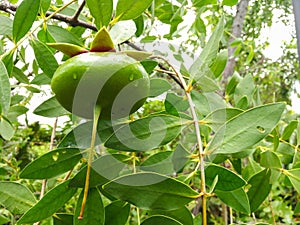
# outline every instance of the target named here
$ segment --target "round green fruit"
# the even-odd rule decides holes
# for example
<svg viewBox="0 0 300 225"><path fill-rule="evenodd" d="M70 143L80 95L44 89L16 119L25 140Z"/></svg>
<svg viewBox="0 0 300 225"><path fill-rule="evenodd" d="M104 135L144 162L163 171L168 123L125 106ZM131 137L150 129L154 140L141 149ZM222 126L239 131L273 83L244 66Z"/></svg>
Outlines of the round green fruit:
<svg viewBox="0 0 300 225"><path fill-rule="evenodd" d="M137 61L123 53L107 52L91 52L78 55L71 58L64 63L58 68L53 76L51 83L51 87L59 103L66 109L76 115L85 118L92 118L95 106L101 107L101 113L100 118L107 119L116 119L128 116L139 109L145 101L149 93L150 87L149 77L143 66Z"/></svg>

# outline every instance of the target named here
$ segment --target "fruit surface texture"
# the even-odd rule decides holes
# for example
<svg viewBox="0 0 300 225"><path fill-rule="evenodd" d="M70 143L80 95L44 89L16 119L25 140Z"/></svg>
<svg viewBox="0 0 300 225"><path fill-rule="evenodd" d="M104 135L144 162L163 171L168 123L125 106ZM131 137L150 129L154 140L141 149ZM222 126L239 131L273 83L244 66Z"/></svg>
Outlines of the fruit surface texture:
<svg viewBox="0 0 300 225"><path fill-rule="evenodd" d="M62 106L70 112L78 116L89 119L93 118L93 113L95 106L101 107L101 113L100 117L104 119L116 119L128 116L139 109L145 101L149 93L150 84L148 75L144 68L139 62L123 53L107 52L88 52L72 57L58 67L51 81L51 87L57 99Z"/></svg>

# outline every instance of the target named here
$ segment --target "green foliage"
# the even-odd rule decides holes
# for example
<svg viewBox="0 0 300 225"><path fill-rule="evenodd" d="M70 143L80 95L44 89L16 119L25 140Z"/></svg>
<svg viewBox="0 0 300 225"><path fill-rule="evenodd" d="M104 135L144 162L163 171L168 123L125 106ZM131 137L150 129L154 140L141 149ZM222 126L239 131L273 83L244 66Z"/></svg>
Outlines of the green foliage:
<svg viewBox="0 0 300 225"><path fill-rule="evenodd" d="M0 224L32 224L39 221L43 224L64 225L98 224L105 225L148 225L161 224L172 225L225 224L223 214L227 206L234 224L268 224L273 223L296 224L299 216L300 171L299 166L300 123L299 115L289 111L290 97L296 81L299 77L295 39L283 46L283 54L276 62L264 57L264 49L269 45L259 41L263 28L273 25L274 11L279 8L282 13L281 21L288 24L288 16L292 11L290 2L265 0L261 1L250 1L241 36L228 45L237 0L176 0L117 0L93 0L79 1L80 5L75 1L25 0L11 1L12 5L18 3L16 9L0 2L0 212ZM63 108L49 89L52 77L58 66L73 55L97 49L99 43L90 40L104 40L95 33L102 27L106 27L111 40L101 44L112 50L121 51L142 64L150 78L150 92L147 100L141 108L129 117L112 121L100 119L93 133L93 122L72 115ZM232 57L236 62L233 75L224 83L222 75ZM31 122L33 115L42 122ZM43 118L51 119L54 123L50 125ZM92 152L91 159L86 159L87 152ZM229 47L236 47L231 56ZM81 219L82 206L86 205ZM96 148L90 147L94 140ZM145 49L149 51L132 51Z"/></svg>

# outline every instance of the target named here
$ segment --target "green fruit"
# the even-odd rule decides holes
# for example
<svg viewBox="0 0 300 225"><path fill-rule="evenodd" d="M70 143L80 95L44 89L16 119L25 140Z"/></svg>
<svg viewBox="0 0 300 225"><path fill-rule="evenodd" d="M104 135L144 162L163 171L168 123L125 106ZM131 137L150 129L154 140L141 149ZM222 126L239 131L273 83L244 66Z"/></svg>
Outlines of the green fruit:
<svg viewBox="0 0 300 225"><path fill-rule="evenodd" d="M51 87L59 103L66 109L76 115L85 118L93 118L93 111L96 105L102 108L100 117L104 119L115 119L125 117L138 110L144 103L149 93L150 85L148 75L143 66L137 61L123 53L107 52L91 52L81 54L71 58L61 65L56 71L51 82Z"/></svg>

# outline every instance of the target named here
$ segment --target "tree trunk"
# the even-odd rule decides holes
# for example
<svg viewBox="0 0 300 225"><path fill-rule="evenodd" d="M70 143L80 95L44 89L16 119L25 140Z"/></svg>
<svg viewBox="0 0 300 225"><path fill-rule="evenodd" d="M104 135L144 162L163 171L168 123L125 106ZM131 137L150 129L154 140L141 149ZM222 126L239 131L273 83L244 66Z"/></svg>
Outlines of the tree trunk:
<svg viewBox="0 0 300 225"><path fill-rule="evenodd" d="M235 59L233 56L233 54L236 48L234 47L230 47L230 45L236 38L240 38L242 33L243 26L244 20L248 10L249 0L240 0L240 1L237 5L237 9L235 18L234 19L232 27L231 36L229 39L228 48L228 61L223 73L223 83L226 83L227 79L231 76L233 75L235 64Z"/></svg>

